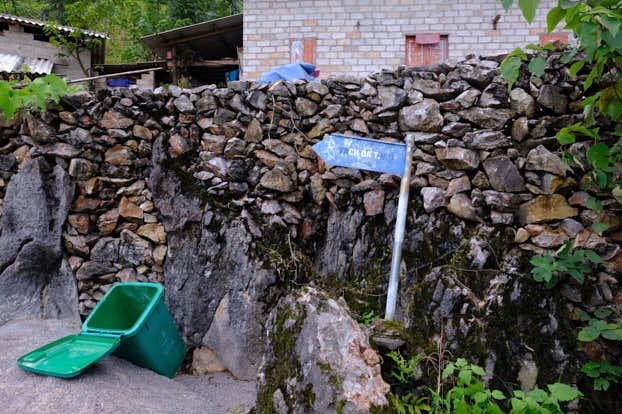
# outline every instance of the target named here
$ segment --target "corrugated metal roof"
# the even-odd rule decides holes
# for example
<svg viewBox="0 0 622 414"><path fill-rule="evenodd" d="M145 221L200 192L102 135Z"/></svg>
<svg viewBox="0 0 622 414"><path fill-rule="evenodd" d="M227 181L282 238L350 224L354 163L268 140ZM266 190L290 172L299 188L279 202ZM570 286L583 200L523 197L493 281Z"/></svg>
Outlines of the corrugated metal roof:
<svg viewBox="0 0 622 414"><path fill-rule="evenodd" d="M200 56L204 59L226 57L236 57L237 54L236 47L242 46L243 38L242 34L243 30L243 14L237 14L229 16L170 30L141 37L141 38L149 47L157 52L160 56L164 57L167 49L172 45L179 44L185 44L190 47Z"/></svg>
<svg viewBox="0 0 622 414"><path fill-rule="evenodd" d="M51 73L53 66L53 62L47 59L32 57L24 57L17 55L4 53L0 53L0 72L24 72L38 74L47 74Z"/></svg>
<svg viewBox="0 0 622 414"><path fill-rule="evenodd" d="M18 16L0 13L0 21L18 23L26 25L38 27L42 28L48 23L41 21L32 19L24 18ZM99 38L108 39L108 36L104 33L96 32L88 30L67 26L58 25L54 25L57 29L65 32L70 33L76 30L80 30L83 34L89 37L95 37Z"/></svg>

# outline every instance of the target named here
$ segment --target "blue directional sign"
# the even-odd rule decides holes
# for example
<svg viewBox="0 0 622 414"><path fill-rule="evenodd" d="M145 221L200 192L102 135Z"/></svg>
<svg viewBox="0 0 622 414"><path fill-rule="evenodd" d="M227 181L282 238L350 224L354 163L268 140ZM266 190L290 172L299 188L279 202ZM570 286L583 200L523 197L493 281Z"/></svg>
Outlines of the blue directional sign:
<svg viewBox="0 0 622 414"><path fill-rule="evenodd" d="M401 176L404 172L407 151L406 144L386 142L373 139L332 134L327 136L320 142L312 146L313 150L329 165L346 167L393 174Z"/></svg>

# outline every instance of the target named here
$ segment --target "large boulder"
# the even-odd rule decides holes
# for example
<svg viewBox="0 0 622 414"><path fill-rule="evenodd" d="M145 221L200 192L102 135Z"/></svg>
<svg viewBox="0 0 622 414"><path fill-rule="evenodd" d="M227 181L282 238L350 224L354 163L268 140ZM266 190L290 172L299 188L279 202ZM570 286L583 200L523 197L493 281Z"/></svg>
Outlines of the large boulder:
<svg viewBox="0 0 622 414"><path fill-rule="evenodd" d="M387 406L386 394L390 386L380 377L380 356L371 348L367 335L350 315L345 303L331 299L324 293L313 288L306 287L283 298L271 312L267 324L266 353L262 363L258 384L257 413L276 412L280 414L291 413L368 413L372 407Z"/></svg>
<svg viewBox="0 0 622 414"><path fill-rule="evenodd" d="M78 318L78 300L75 280L67 262L63 257L61 241L62 231L74 193L74 184L70 176L58 165L52 167L42 158L36 158L26 162L9 183L4 200L4 212L0 221L0 270L0 325L12 319L29 317L50 318Z"/></svg>

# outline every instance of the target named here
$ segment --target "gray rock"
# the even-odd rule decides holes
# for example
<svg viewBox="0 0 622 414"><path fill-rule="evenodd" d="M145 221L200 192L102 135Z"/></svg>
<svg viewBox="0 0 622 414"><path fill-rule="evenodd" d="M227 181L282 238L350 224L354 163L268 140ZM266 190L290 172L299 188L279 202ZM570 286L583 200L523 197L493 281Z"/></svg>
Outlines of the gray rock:
<svg viewBox="0 0 622 414"><path fill-rule="evenodd" d="M525 202L530 200L534 197L529 194L521 194L507 193L490 190L484 190L483 194L485 198L485 203L489 206L503 212L516 212L516 207Z"/></svg>
<svg viewBox="0 0 622 414"><path fill-rule="evenodd" d="M483 163L484 168L488 177L490 184L494 190L505 192L520 192L525 190L525 184L522 176L512 161L503 155L498 157L488 158Z"/></svg>
<svg viewBox="0 0 622 414"><path fill-rule="evenodd" d="M76 277L79 281L92 279L102 275L114 273L118 270L109 262L88 261L83 263L76 273Z"/></svg>
<svg viewBox="0 0 622 414"><path fill-rule="evenodd" d="M530 118L534 116L536 108L536 103L533 97L522 89L520 88L514 88L510 95L510 104L511 110L515 112L520 115L524 115Z"/></svg>
<svg viewBox="0 0 622 414"><path fill-rule="evenodd" d="M452 196L449 203L447 207L448 211L463 219L473 221L479 222L483 222L483 220L480 216L481 212L473 206L471 199L467 194L463 193L459 193Z"/></svg>
<svg viewBox="0 0 622 414"><path fill-rule="evenodd" d="M423 187L421 190L421 194L423 198L423 207L426 212L431 212L438 208L447 206L447 201L445 197L445 193L443 189L435 187Z"/></svg>
<svg viewBox="0 0 622 414"><path fill-rule="evenodd" d="M116 238L108 237L103 237L97 241L91 250L90 255L90 259L101 262L107 261L112 262L118 261L119 253L119 246L120 240Z"/></svg>
<svg viewBox="0 0 622 414"><path fill-rule="evenodd" d="M32 317L78 318L77 293L73 275L67 263L62 257L61 234L74 194L74 185L70 176L59 166L52 167L41 158L36 158L23 164L21 169L9 182L4 199L4 212L0 221L0 270L0 325L10 319Z"/></svg>
<svg viewBox="0 0 622 414"><path fill-rule="evenodd" d="M241 156L245 155L246 143L244 140L237 138L232 138L227 141L224 149L224 153L225 157L232 158L237 156Z"/></svg>
<svg viewBox="0 0 622 414"><path fill-rule="evenodd" d="M465 133L472 131L471 125L467 123L455 122L450 122L444 126L441 132L444 134L449 135L456 138L459 138L465 135Z"/></svg>
<svg viewBox="0 0 622 414"><path fill-rule="evenodd" d="M346 307L313 288L305 288L280 300L270 315L267 324L266 354L263 359L259 379L257 405L276 411L292 407L308 407L310 412L331 414L342 413L369 413L372 406L381 407L389 405L385 395L390 389L380 375L380 357L370 346L368 336L351 317ZM314 399L305 390L313 389ZM290 412L307 412L296 409ZM278 376L277 372L285 372Z"/></svg>
<svg viewBox="0 0 622 414"><path fill-rule="evenodd" d="M566 113L568 105L568 99L561 91L561 89L556 86L545 84L540 89L537 101L542 106L549 109L558 114L562 114Z"/></svg>
<svg viewBox="0 0 622 414"><path fill-rule="evenodd" d="M195 102L197 112L200 113L208 112L217 108L217 103L215 97L211 95L207 95L200 98L200 99Z"/></svg>
<svg viewBox="0 0 622 414"><path fill-rule="evenodd" d="M491 84L487 86L480 96L478 103L480 107L493 108L498 108L507 107L508 99L508 94L506 86L495 83L491 83Z"/></svg>
<svg viewBox="0 0 622 414"><path fill-rule="evenodd" d="M276 191L283 192L289 192L293 190L294 186L291 178L279 169L274 169L265 173L261 178L260 183L264 188Z"/></svg>
<svg viewBox="0 0 622 414"><path fill-rule="evenodd" d="M45 155L52 155L65 158L73 158L78 156L82 152L70 144L59 142L52 144L48 145L39 147L33 147L32 152L32 156Z"/></svg>
<svg viewBox="0 0 622 414"><path fill-rule="evenodd" d="M478 89L468 89L455 98L455 100L462 108L467 109L475 105L476 102L481 93Z"/></svg>
<svg viewBox="0 0 622 414"><path fill-rule="evenodd" d="M513 139L520 142L526 138L529 134L529 121L527 117L521 117L516 120L513 123L511 134Z"/></svg>
<svg viewBox="0 0 622 414"><path fill-rule="evenodd" d="M464 136L464 142L468 148L482 150L494 150L494 149L507 147L511 145L510 139L502 131L480 130L481 131L467 132Z"/></svg>
<svg viewBox="0 0 622 414"><path fill-rule="evenodd" d="M146 240L129 230L122 230L120 235L119 254L119 259L122 264L125 264L137 266L142 264L151 265L153 264L152 248L150 242Z"/></svg>
<svg viewBox="0 0 622 414"><path fill-rule="evenodd" d="M495 129L502 129L510 118L511 115L508 109L487 108L473 107L459 112L459 115L470 122L482 128Z"/></svg>
<svg viewBox="0 0 622 414"><path fill-rule="evenodd" d="M443 118L440 112L438 103L436 101L429 99L424 99L423 101L414 105L406 107L400 110L399 115L399 120L400 128L404 131L438 132L442 129L443 123Z"/></svg>
<svg viewBox="0 0 622 414"><path fill-rule="evenodd" d="M542 145L540 145L528 152L527 159L525 168L528 170L543 171L547 171L560 176L565 176L565 169L562 161L560 157L550 151Z"/></svg>
<svg viewBox="0 0 622 414"><path fill-rule="evenodd" d="M189 113L194 112L195 108L193 104L190 100L187 95L182 95L180 96L174 100L174 104L178 111L184 113Z"/></svg>
<svg viewBox="0 0 622 414"><path fill-rule="evenodd" d="M468 170L475 169L479 166L480 158L478 153L471 150L459 147L450 147L446 148L436 148L435 151L437 159L445 166L448 168L456 170Z"/></svg>
<svg viewBox="0 0 622 414"><path fill-rule="evenodd" d="M308 99L298 97L295 102L296 111L302 116L312 116L316 113L318 109L318 105L314 102Z"/></svg>
<svg viewBox="0 0 622 414"><path fill-rule="evenodd" d="M96 174L99 170L98 165L87 160L79 158L72 158L69 167L69 175L79 180L86 180L90 178Z"/></svg>

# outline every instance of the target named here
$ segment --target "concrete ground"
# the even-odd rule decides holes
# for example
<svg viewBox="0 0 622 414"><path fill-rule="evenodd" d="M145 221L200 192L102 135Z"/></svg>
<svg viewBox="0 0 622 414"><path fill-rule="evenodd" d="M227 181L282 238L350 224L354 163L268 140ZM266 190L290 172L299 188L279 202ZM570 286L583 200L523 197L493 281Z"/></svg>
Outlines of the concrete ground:
<svg viewBox="0 0 622 414"><path fill-rule="evenodd" d="M200 376L180 375L172 380L113 356L109 356L76 378L68 380L38 375L19 369L16 362L18 357L60 337L80 332L80 325L74 322L57 320L28 320L13 320L0 327L0 413L116 413L176 413L227 414L246 413L253 406L255 398L255 383L251 381L238 381L228 374L222 373Z"/></svg>

